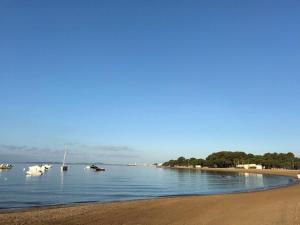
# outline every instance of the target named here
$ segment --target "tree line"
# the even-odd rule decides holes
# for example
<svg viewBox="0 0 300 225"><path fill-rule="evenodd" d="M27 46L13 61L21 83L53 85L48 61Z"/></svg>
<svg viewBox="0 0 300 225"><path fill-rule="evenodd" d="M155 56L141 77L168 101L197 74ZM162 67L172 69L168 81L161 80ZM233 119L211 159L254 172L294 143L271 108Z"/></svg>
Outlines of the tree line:
<svg viewBox="0 0 300 225"><path fill-rule="evenodd" d="M266 169L274 168L295 169L300 169L300 158L295 157L295 156L292 152L284 153L267 153L263 155L256 155L238 151L234 152L230 151L221 151L219 152L213 153L206 157L206 159L198 158L190 158L188 159L184 157L180 157L175 160L170 160L164 163L163 162L163 166L171 167L180 166L189 166L194 167L197 165L201 165L202 167L225 168L234 167L239 164L258 164L262 165Z"/></svg>

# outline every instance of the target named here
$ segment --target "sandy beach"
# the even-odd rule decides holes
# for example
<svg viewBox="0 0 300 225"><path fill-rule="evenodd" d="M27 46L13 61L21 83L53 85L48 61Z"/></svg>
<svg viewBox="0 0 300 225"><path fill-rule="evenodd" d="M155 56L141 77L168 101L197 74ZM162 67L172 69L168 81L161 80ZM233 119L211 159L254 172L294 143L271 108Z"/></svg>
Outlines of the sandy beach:
<svg viewBox="0 0 300 225"><path fill-rule="evenodd" d="M263 191L247 193L201 196L165 198L150 200L133 201L104 204L87 204L71 206L36 208L23 211L12 212L0 212L0 224L11 225L17 224L46 225L46 224L57 225L61 224L68 225L74 224L101 225L135 224L146 225L168 224L173 225L178 224L183 225L236 225L240 224L251 225L255 224L264 225L296 225L300 224L300 184L297 182L296 184L286 187ZM264 173L292 176L296 176L299 171L276 170L266 170L260 171L228 169L207 169L205 170L224 171L234 171Z"/></svg>

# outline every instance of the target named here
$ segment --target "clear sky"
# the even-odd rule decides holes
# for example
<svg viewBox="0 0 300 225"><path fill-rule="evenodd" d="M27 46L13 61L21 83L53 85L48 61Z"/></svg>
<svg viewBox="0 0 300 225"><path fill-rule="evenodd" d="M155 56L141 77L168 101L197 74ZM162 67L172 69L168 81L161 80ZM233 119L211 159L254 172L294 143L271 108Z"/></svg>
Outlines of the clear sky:
<svg viewBox="0 0 300 225"><path fill-rule="evenodd" d="M271 1L261 0L244 1L220 0L195 1L153 0L122 1L110 0L96 1L84 0L80 1L2 0L0 4L0 159L18 159L61 160L63 156L63 146L66 142L70 148L69 161L133 162L148 162L163 161L183 155L189 157L205 157L212 152L222 150L238 150L259 154L270 151L293 152L300 156L300 1L286 0Z"/></svg>

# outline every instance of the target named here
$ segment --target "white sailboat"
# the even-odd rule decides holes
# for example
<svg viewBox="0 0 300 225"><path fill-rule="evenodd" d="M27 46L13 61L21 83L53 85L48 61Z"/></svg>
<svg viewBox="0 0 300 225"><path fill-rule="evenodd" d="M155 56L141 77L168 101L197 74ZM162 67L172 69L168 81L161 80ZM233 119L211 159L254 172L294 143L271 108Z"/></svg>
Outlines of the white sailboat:
<svg viewBox="0 0 300 225"><path fill-rule="evenodd" d="M65 144L65 151L64 156L63 163L61 167L61 171L67 171L68 170L68 166L65 164L66 160L67 149Z"/></svg>

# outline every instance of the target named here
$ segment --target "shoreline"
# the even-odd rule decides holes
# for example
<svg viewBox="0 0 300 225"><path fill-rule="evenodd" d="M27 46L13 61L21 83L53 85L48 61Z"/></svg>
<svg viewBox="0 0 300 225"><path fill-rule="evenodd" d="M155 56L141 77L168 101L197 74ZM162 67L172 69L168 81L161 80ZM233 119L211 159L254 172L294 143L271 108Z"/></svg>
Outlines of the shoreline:
<svg viewBox="0 0 300 225"><path fill-rule="evenodd" d="M254 169L246 169L228 168L185 168L188 169L193 169L202 171L221 172L226 172L245 173L264 174L268 175L272 175L285 176L292 177L297 179L297 174L300 174L300 170L291 170L285 169L287 170L281 169L264 169L260 170ZM182 169L184 169L183 167Z"/></svg>
<svg viewBox="0 0 300 225"><path fill-rule="evenodd" d="M242 192L223 194L201 195L190 195L168 196L150 199L124 201L101 203L97 202L89 203L79 203L63 205L45 206L22 209L4 210L0 210L0 224L103 224L197 224L201 223L206 224L219 224L218 220L224 224L232 224L234 223L245 224L237 218L234 211L230 212L234 207L240 214L247 212L251 209L253 213L258 214L263 211L267 205L271 208L281 208L284 213L286 207L290 207L294 208L292 215L299 215L290 220L288 216L283 224L291 224L300 223L300 185L299 181L295 181L289 185L263 190L256 190L248 192ZM240 169L202 168L195 170L222 172L233 172L254 173L287 176L297 178L298 170L251 170ZM264 214L263 218L275 222L266 224L275 224L279 219L271 212ZM247 218L253 224L264 224L252 218ZM272 199L280 204L269 205ZM231 205L231 202L239 203L240 207L236 208L236 205ZM162 218L160 214L171 214L166 217ZM90 217L94 219L88 222L86 217ZM194 169L192 168L174 168L177 169ZM246 210L245 205L249 205ZM189 214L190 218L185 217ZM215 202L217 198L219 202ZM222 201L222 205L218 204ZM266 202L269 197L270 200Z"/></svg>

